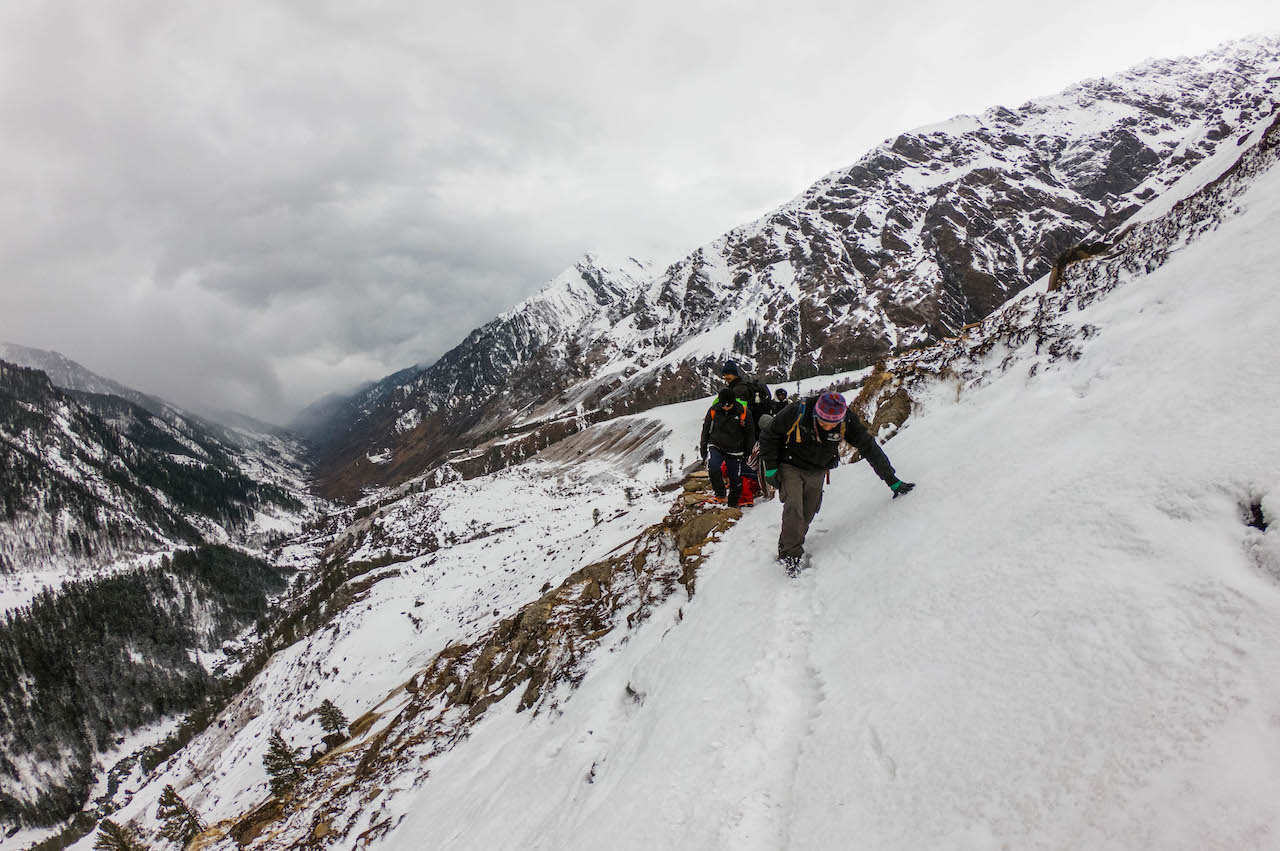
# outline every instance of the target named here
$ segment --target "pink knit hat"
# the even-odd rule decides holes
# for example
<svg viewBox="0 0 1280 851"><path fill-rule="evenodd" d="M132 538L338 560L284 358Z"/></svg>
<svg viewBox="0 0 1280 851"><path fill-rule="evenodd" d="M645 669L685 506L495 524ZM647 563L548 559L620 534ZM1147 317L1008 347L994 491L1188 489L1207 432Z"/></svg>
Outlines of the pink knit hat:
<svg viewBox="0 0 1280 851"><path fill-rule="evenodd" d="M826 423L839 423L844 420L847 410L847 405L842 395L836 393L828 392L821 395L816 402L814 411L817 418Z"/></svg>

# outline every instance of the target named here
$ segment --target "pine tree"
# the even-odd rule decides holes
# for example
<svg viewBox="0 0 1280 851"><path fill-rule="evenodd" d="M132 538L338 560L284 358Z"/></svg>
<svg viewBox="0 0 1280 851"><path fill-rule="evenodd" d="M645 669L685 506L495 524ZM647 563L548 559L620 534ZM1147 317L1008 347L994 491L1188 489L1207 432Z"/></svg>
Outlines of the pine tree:
<svg viewBox="0 0 1280 851"><path fill-rule="evenodd" d="M148 851L147 847L129 827L119 825L109 819L104 819L99 825L99 834L93 846L94 851Z"/></svg>
<svg viewBox="0 0 1280 851"><path fill-rule="evenodd" d="M161 837L185 844L205 829L205 825L194 810L178 795L172 786L168 785L164 789L159 800L158 816L165 823L159 832Z"/></svg>
<svg viewBox="0 0 1280 851"><path fill-rule="evenodd" d="M302 776L302 766L298 761L295 751L288 746L279 732L274 730L269 740L268 750L263 759L265 769L270 779L272 794L280 795L292 787Z"/></svg>
<svg viewBox="0 0 1280 851"><path fill-rule="evenodd" d="M322 728L328 733L339 732L348 726L348 720L338 707L331 700L325 699L318 709L319 718Z"/></svg>

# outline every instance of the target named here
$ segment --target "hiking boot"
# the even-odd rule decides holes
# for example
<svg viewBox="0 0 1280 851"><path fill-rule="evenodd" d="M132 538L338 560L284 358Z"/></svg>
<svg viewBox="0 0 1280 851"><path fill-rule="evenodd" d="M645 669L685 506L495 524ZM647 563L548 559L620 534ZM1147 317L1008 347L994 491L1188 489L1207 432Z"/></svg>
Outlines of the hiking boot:
<svg viewBox="0 0 1280 851"><path fill-rule="evenodd" d="M708 501L713 503L722 504L726 503L726 496L713 494Z"/></svg>
<svg viewBox="0 0 1280 851"><path fill-rule="evenodd" d="M802 556L795 555L789 556L783 556L779 555L778 560L779 564L783 566L788 577L794 578L797 577L802 569Z"/></svg>
<svg viewBox="0 0 1280 851"><path fill-rule="evenodd" d="M754 499L750 498L742 498L738 501L737 506L741 508L754 506Z"/></svg>

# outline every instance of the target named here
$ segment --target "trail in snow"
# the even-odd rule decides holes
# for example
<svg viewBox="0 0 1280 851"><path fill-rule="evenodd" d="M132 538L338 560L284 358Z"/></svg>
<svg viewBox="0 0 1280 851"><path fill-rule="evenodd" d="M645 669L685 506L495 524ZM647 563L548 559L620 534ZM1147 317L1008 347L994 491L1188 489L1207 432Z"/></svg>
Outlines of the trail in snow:
<svg viewBox="0 0 1280 851"><path fill-rule="evenodd" d="M813 621L817 605L811 585L803 576L793 579L786 577L781 567L773 563L770 567L778 587L772 606L762 606L759 633L764 636L763 655L742 678L746 691L744 724L735 733L736 741L721 749L725 756L723 771L727 787L739 789L736 800L728 801L716 848L771 849L786 846L790 829L789 820L797 794L796 781L801 751L824 698L821 680L812 663ZM758 571L762 557L769 558L775 549L769 531L755 525L749 534L737 535L721 557Z"/></svg>

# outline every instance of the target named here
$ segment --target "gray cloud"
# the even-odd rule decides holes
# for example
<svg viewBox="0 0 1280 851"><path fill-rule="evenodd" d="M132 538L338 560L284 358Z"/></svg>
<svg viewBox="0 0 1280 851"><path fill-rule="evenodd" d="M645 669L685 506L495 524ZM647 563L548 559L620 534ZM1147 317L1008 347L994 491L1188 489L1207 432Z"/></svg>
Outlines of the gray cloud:
<svg viewBox="0 0 1280 851"><path fill-rule="evenodd" d="M1150 4L1088 0L1050 13L1007 2L920 3L909 17L891 6L860 3L653 2L644 4L193 2L153 0L99 4L53 0L0 10L0 338L60 351L126 383L192 405L235 408L279 421L320 394L436 357L590 250L668 261L796 194L827 171L850 163L877 141L917 125L1051 92L1080 78L1113 72L1150 56L1201 51L1222 40L1280 26L1270 3L1223 0L1208 11L1187 0Z"/></svg>

